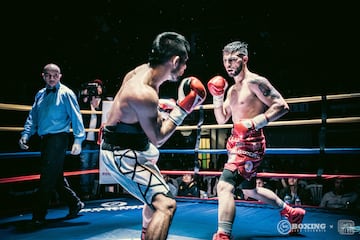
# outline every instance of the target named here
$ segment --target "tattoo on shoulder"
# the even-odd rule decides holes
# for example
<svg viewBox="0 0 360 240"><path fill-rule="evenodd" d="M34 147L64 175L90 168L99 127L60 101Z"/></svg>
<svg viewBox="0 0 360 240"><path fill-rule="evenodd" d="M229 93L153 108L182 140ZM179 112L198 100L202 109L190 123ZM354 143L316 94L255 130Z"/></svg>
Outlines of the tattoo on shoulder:
<svg viewBox="0 0 360 240"><path fill-rule="evenodd" d="M271 97L273 99L280 98L279 94L272 88L262 79L254 79L250 82L256 84L257 84L259 89L265 97Z"/></svg>

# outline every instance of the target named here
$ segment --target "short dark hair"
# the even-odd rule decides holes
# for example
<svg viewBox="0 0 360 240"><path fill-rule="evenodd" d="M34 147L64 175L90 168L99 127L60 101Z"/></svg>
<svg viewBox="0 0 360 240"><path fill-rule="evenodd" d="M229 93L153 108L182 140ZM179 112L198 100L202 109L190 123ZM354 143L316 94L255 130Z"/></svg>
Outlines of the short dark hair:
<svg viewBox="0 0 360 240"><path fill-rule="evenodd" d="M247 56L248 54L248 44L244 42L239 41L235 41L226 45L223 49L223 53L231 53L238 52L243 55Z"/></svg>
<svg viewBox="0 0 360 240"><path fill-rule="evenodd" d="M164 32L156 36L155 40L153 41L151 50L149 56L149 63L151 67L153 67L164 63L169 60L173 56L179 56L182 63L187 61L188 55L190 51L190 45L184 36L175 32Z"/></svg>
<svg viewBox="0 0 360 240"><path fill-rule="evenodd" d="M103 81L100 79L96 79L92 81L92 83L96 83L102 87L103 87Z"/></svg>

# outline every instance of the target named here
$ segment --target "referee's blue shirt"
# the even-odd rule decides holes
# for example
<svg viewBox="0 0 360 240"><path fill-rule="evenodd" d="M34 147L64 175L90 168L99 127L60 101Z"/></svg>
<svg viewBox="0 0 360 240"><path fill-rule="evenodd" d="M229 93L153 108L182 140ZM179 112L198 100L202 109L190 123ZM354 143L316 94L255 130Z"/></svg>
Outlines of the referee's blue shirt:
<svg viewBox="0 0 360 240"><path fill-rule="evenodd" d="M50 91L48 94L45 87L36 94L34 103L25 122L24 129L21 136L25 136L28 138L36 133L40 136L43 136L47 134L52 134L64 132L70 132L71 127L73 129L74 143L81 144L85 137L85 131L79 105L75 93L69 88L59 82L55 87L56 91Z"/></svg>

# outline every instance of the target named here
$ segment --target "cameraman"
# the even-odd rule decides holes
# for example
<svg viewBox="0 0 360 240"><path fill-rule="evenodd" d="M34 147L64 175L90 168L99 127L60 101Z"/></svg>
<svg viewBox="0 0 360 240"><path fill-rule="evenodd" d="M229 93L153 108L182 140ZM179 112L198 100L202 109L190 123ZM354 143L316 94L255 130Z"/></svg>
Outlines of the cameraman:
<svg viewBox="0 0 360 240"><path fill-rule="evenodd" d="M85 129L91 129L86 132L86 137L84 141L82 146L83 150L80 155L80 170L88 170L97 169L99 166L99 152L87 152L87 150L99 150L99 146L97 143L98 135L98 131L90 131L93 129L98 129L101 124L101 114L82 114ZM93 80L93 81L83 84L80 94L80 98L79 102L81 110L102 111L102 103L104 92L104 88L102 80L98 79ZM81 174L80 179L81 196L83 200L88 200L95 197L97 193L98 184L95 184L95 180L97 180L97 176L94 172L89 174Z"/></svg>

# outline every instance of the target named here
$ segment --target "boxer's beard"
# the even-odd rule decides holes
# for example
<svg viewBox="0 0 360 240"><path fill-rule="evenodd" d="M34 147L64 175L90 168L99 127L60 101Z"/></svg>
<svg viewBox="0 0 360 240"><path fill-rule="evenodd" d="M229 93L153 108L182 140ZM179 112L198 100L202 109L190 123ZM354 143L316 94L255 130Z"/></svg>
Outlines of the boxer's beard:
<svg viewBox="0 0 360 240"><path fill-rule="evenodd" d="M243 62L241 62L240 66L232 73L229 74L230 77L234 77L240 74L243 68Z"/></svg>

